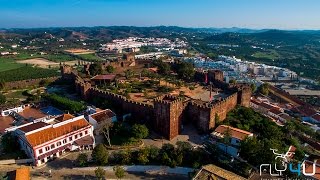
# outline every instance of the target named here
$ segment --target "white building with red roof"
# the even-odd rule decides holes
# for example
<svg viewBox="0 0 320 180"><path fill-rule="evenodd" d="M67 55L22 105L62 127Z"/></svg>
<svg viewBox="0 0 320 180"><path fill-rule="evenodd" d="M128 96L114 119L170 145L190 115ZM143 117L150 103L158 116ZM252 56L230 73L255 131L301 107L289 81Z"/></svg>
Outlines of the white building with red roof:
<svg viewBox="0 0 320 180"><path fill-rule="evenodd" d="M55 119L45 122L40 121L40 122L29 123L18 127L13 133L17 136L20 146L31 159L33 159L34 165L37 166L41 165L45 163L49 160L60 156L67 151L70 151L87 148L92 148L95 146L95 142L93 132L93 126L87 122L87 120L82 116L75 117L71 115L63 115Z"/></svg>
<svg viewBox="0 0 320 180"><path fill-rule="evenodd" d="M238 156L240 143L242 141L249 137L253 137L253 133L236 128L230 126L224 125L219 125L211 134L212 139L213 137L213 141L220 149L233 156ZM225 143L225 142L222 141L227 135L230 136L230 142Z"/></svg>
<svg viewBox="0 0 320 180"><path fill-rule="evenodd" d="M106 110L102 110L94 113L87 116L86 117L86 118L89 122L94 128L95 129L97 129L99 125L99 123L100 125L103 121L111 119L110 120L112 121L110 122L116 122L117 120L116 114L112 111L109 109L104 109Z"/></svg>

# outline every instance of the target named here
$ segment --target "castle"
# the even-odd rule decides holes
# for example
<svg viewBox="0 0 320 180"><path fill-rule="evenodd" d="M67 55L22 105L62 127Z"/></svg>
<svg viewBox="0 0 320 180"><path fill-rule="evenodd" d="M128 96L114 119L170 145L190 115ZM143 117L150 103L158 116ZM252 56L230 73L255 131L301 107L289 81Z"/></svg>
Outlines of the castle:
<svg viewBox="0 0 320 180"><path fill-rule="evenodd" d="M222 121L226 119L226 114L238 105L249 107L249 104L252 92L250 87L246 84L228 84L223 81L223 75L222 71L216 70L211 70L206 73L197 73L195 77L207 77L205 78L198 78L198 81L212 84L217 87L221 88L223 91L228 92L228 96L225 98L209 102L190 99L184 100L175 96L165 95L158 97L153 100L153 104L142 103L133 101L123 96L106 91L103 91L94 87L92 87L90 83L86 82L75 72L68 66L61 66L62 78L72 80L78 93L85 99L89 99L93 97L97 97L105 99L114 103L117 108L121 109L123 113L131 113L133 118L142 119L147 123L152 126L154 130L160 134L165 138L171 140L181 133L184 121L192 122L200 132L206 132L215 127L217 121Z"/></svg>

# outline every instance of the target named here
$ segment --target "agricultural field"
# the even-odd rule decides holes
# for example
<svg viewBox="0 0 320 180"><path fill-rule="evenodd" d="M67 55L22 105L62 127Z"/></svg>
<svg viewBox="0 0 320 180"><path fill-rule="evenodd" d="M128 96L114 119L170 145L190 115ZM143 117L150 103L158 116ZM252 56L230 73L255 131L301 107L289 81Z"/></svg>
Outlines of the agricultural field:
<svg viewBox="0 0 320 180"><path fill-rule="evenodd" d="M13 60L8 59L0 58L0 72L1 72L5 71L19 68L25 65L21 64L20 64Z"/></svg>
<svg viewBox="0 0 320 180"><path fill-rule="evenodd" d="M84 60L93 61L100 61L103 59L97 56L93 53L90 54L80 54L76 55L81 58L80 59Z"/></svg>
<svg viewBox="0 0 320 180"><path fill-rule="evenodd" d="M1 72L0 73L1 80L5 81L6 82L24 80L29 79L33 79L50 77L59 76L60 74L58 70L59 69L47 69L29 66L25 66L19 68L5 71Z"/></svg>
<svg viewBox="0 0 320 180"><path fill-rule="evenodd" d="M257 52L252 55L253 57L258 58L268 59L272 60L279 59L280 57L280 56L276 51L272 50L273 51L265 52Z"/></svg>

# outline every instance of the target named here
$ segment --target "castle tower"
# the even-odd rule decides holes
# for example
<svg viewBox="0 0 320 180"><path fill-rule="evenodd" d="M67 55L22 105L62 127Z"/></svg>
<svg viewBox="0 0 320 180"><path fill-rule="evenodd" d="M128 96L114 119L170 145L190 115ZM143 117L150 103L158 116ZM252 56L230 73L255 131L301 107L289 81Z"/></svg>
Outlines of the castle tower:
<svg viewBox="0 0 320 180"><path fill-rule="evenodd" d="M208 73L208 78L209 82L223 82L224 79L223 72L219 70L209 70Z"/></svg>
<svg viewBox="0 0 320 180"><path fill-rule="evenodd" d="M170 140L177 136L181 131L182 125L182 119L183 111L185 107L182 100L176 97L168 95L167 95L154 99L154 106L155 120L153 124L154 124L154 129L158 131L161 135Z"/></svg>
<svg viewBox="0 0 320 180"><path fill-rule="evenodd" d="M242 106L247 107L251 106L250 105L250 101L252 94L252 90L250 86L251 85L245 84L241 84L238 88L238 94L237 101L238 101L237 103Z"/></svg>

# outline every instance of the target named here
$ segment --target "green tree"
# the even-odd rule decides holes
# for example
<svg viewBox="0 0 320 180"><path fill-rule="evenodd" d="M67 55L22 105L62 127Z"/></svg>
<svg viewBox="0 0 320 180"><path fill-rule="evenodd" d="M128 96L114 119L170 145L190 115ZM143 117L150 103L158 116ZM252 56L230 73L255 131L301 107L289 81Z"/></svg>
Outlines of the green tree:
<svg viewBox="0 0 320 180"><path fill-rule="evenodd" d="M268 95L269 93L269 84L267 83L262 84L260 87L259 85L258 92L264 95Z"/></svg>
<svg viewBox="0 0 320 180"><path fill-rule="evenodd" d="M177 63L175 70L176 68L176 71L178 75L181 79L188 80L192 80L194 76L195 72L195 70L192 64L187 62L182 62L178 64Z"/></svg>
<svg viewBox="0 0 320 180"><path fill-rule="evenodd" d="M4 104L6 102L6 98L1 92L0 94L0 104Z"/></svg>
<svg viewBox="0 0 320 180"><path fill-rule="evenodd" d="M102 64L100 63L94 63L96 64L91 64L89 68L90 75L94 76L95 75L102 74L103 73Z"/></svg>
<svg viewBox="0 0 320 180"><path fill-rule="evenodd" d="M165 63L160 60L157 60L156 63L157 69L158 67L158 72L159 74L168 75L170 72L171 67L170 66L168 63Z"/></svg>
<svg viewBox="0 0 320 180"><path fill-rule="evenodd" d="M139 163L144 165L145 164L149 162L148 155L149 157L149 153L148 148L142 148L144 149L140 149L137 154L137 160Z"/></svg>
<svg viewBox="0 0 320 180"><path fill-rule="evenodd" d="M134 76L134 72L131 70L129 69L125 71L125 75L126 79L129 79L133 77Z"/></svg>
<svg viewBox="0 0 320 180"><path fill-rule="evenodd" d="M5 134L1 137L1 145L3 149L4 152L8 153L16 151L18 148L19 150L19 144L16 142L18 141L16 136L15 136L10 132L9 132Z"/></svg>
<svg viewBox="0 0 320 180"><path fill-rule="evenodd" d="M92 159L99 165L106 165L108 162L109 154L106 148L103 144L98 144L94 149L92 152Z"/></svg>
<svg viewBox="0 0 320 180"><path fill-rule="evenodd" d="M99 167L96 169L95 170L95 174L98 179L101 180L105 179L105 176L106 172L103 168Z"/></svg>
<svg viewBox="0 0 320 180"><path fill-rule="evenodd" d="M250 85L252 92L255 92L257 89L256 85L254 83L250 84Z"/></svg>
<svg viewBox="0 0 320 180"><path fill-rule="evenodd" d="M5 87L5 81L2 79L0 79L0 90L4 89Z"/></svg>
<svg viewBox="0 0 320 180"><path fill-rule="evenodd" d="M86 166L87 164L88 158L87 154L84 153L80 153L78 156L77 161L79 166L82 167Z"/></svg>
<svg viewBox="0 0 320 180"><path fill-rule="evenodd" d="M152 161L156 161L159 155L160 149L158 147L154 146L151 146L147 147L149 154L149 160Z"/></svg>
<svg viewBox="0 0 320 180"><path fill-rule="evenodd" d="M132 133L133 137L138 138L136 139L141 139L145 138L149 135L149 131L147 127L145 125L139 124L134 124L132 127Z"/></svg>
<svg viewBox="0 0 320 180"><path fill-rule="evenodd" d="M232 79L228 82L231 84L235 84L237 81L234 79Z"/></svg>
<svg viewBox="0 0 320 180"><path fill-rule="evenodd" d="M118 164L127 165L131 163L131 152L128 150L123 150L121 151L120 151L114 154L114 159Z"/></svg>
<svg viewBox="0 0 320 180"><path fill-rule="evenodd" d="M117 178L120 179L124 177L125 175L125 171L123 167L119 166L115 166L114 165L113 170Z"/></svg>
<svg viewBox="0 0 320 180"><path fill-rule="evenodd" d="M109 65L106 67L106 71L109 73L113 73L115 70L113 66Z"/></svg>

